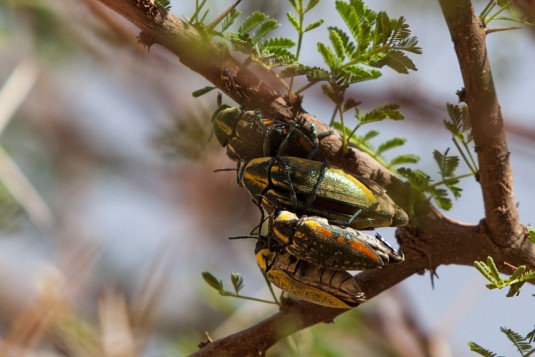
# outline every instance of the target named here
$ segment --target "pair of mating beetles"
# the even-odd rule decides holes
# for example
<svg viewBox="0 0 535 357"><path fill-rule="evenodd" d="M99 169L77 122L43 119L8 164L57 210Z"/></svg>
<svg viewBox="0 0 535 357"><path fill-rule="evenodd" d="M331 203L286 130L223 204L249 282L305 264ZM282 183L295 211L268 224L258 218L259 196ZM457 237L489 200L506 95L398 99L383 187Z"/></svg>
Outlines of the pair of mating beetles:
<svg viewBox="0 0 535 357"><path fill-rule="evenodd" d="M333 132L317 134L313 126L310 136L293 124L266 118L256 111L247 111L222 105L212 117L215 135L222 146L226 147L228 156L238 163L238 183L247 189L257 204L269 214L268 236L260 236L255 251L258 265L276 286L300 298L322 305L343 308L355 307L367 299L346 270L359 270L379 268L386 264L403 261L403 254L390 247L378 234L372 236L356 230L405 225L408 220L406 213L392 201L382 188L372 181L351 175L324 162L318 150L320 139Z"/></svg>

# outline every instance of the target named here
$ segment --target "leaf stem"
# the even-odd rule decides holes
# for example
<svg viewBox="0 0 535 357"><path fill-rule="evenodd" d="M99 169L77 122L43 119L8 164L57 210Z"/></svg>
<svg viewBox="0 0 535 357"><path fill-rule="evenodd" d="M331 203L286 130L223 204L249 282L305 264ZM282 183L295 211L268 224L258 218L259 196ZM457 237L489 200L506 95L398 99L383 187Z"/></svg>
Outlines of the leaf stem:
<svg viewBox="0 0 535 357"><path fill-rule="evenodd" d="M265 272L263 270L261 271L264 278L272 296L276 304L280 305L280 302L275 293L273 289L273 286L271 282L268 278Z"/></svg>
<svg viewBox="0 0 535 357"><path fill-rule="evenodd" d="M304 32L303 33L304 12L303 7L302 0L298 0L298 18L299 22L298 37L296 52L296 61L300 60L299 59L302 43L303 36ZM293 87L295 76L292 76L290 80L289 88L288 92L291 96Z"/></svg>
<svg viewBox="0 0 535 357"><path fill-rule="evenodd" d="M265 303L272 304L278 304L277 302L261 299L242 295L233 293L225 290L221 291L219 291L220 295L225 296L232 297L240 299L248 300Z"/></svg>
<svg viewBox="0 0 535 357"><path fill-rule="evenodd" d="M452 137L452 140L458 151L462 157L464 161L474 176L477 172L468 159L465 154L455 137ZM473 158L471 158L471 159L473 163ZM463 143L464 145L464 141L463 139ZM467 150L468 152L469 154L469 150Z"/></svg>
<svg viewBox="0 0 535 357"><path fill-rule="evenodd" d="M474 174L472 173L468 173L466 174L460 175L448 178L443 179L442 181L436 182L431 185L428 185L427 188L432 188L445 184L447 185L448 181L460 180L464 178L474 176Z"/></svg>
<svg viewBox="0 0 535 357"><path fill-rule="evenodd" d="M473 171L474 175L476 175L478 170L477 162L475 160L473 156L469 147L468 146L466 141L463 141L463 145L472 163Z"/></svg>

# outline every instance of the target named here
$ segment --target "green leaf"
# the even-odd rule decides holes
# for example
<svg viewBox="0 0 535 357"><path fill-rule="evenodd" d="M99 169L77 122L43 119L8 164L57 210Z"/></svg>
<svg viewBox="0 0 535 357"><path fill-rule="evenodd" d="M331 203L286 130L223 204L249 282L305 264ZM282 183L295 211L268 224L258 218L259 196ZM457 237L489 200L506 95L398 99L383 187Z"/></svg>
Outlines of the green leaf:
<svg viewBox="0 0 535 357"><path fill-rule="evenodd" d="M343 67L343 71L351 76L345 81L349 84L375 79L381 76L381 72L376 70L370 69L366 69L356 65L353 66Z"/></svg>
<svg viewBox="0 0 535 357"><path fill-rule="evenodd" d="M248 33L263 22L269 19L269 16L259 11L255 11L244 20L242 24L238 29L239 34L240 33Z"/></svg>
<svg viewBox="0 0 535 357"><path fill-rule="evenodd" d="M318 42L317 45L318 52L321 54L324 61L327 65L329 68L333 69L338 67L339 63L335 55L332 51L328 46L321 42Z"/></svg>
<svg viewBox="0 0 535 357"><path fill-rule="evenodd" d="M471 125L468 108L465 104L455 104L447 103L447 108L449 119L445 119L443 122L446 128L451 132L453 136L464 142L468 142L471 141ZM466 139L463 133L469 131Z"/></svg>
<svg viewBox="0 0 535 357"><path fill-rule="evenodd" d="M529 343L533 343L534 340L535 342L535 329L533 330L526 335L526 339Z"/></svg>
<svg viewBox="0 0 535 357"><path fill-rule="evenodd" d="M419 156L411 154L404 154L406 155L401 155L396 157L391 160L390 161L390 166L395 166L403 164L414 164L419 162L420 158Z"/></svg>
<svg viewBox="0 0 535 357"><path fill-rule="evenodd" d="M325 20L321 19L306 26L305 30L302 32L307 32L317 28L321 26L324 22L324 21Z"/></svg>
<svg viewBox="0 0 535 357"><path fill-rule="evenodd" d="M233 9L225 16L221 23L221 33L223 33L228 30L228 29L235 21L241 14L242 12L236 9Z"/></svg>
<svg viewBox="0 0 535 357"><path fill-rule="evenodd" d="M412 52L417 54L421 54L422 52L421 48L417 46L417 37L410 37L410 32L409 25L405 23L406 19L403 17L401 17L396 20L391 20L391 25L392 31L391 35L390 44L391 48Z"/></svg>
<svg viewBox="0 0 535 357"><path fill-rule="evenodd" d="M343 41L338 32L333 29L329 28L329 38L332 44L337 57L338 57L339 61L344 61L345 57L345 50Z"/></svg>
<svg viewBox="0 0 535 357"><path fill-rule="evenodd" d="M446 210L450 210L452 207L452 202L450 198L448 198L446 189L435 187L429 187L428 190L432 197L440 208Z"/></svg>
<svg viewBox="0 0 535 357"><path fill-rule="evenodd" d="M293 12L287 12L287 18L290 23L296 30L297 31L299 31L300 27L299 22L297 18Z"/></svg>
<svg viewBox="0 0 535 357"><path fill-rule="evenodd" d="M304 13L308 12L314 8L319 2L319 0L309 0L305 8Z"/></svg>
<svg viewBox="0 0 535 357"><path fill-rule="evenodd" d="M490 271L494 278L495 285L496 285L500 288L504 286L504 282L500 275L500 274L496 265L492 257L488 255L487 260L487 265L490 270Z"/></svg>
<svg viewBox="0 0 535 357"><path fill-rule="evenodd" d="M192 96L197 98L217 88L217 87L210 86L206 86L206 87L196 90L193 93L192 91Z"/></svg>
<svg viewBox="0 0 535 357"><path fill-rule="evenodd" d="M421 54L422 52L421 48L417 46L418 42L417 38L415 37L411 37L397 43L395 46L392 46L393 48L417 54Z"/></svg>
<svg viewBox="0 0 535 357"><path fill-rule="evenodd" d="M223 284L221 280L219 280L213 275L209 272L202 272L202 276L205 282L213 288L219 291L223 290Z"/></svg>
<svg viewBox="0 0 535 357"><path fill-rule="evenodd" d="M494 275L489 267L482 261L476 261L475 260L474 265L479 272L489 281L495 286L497 282Z"/></svg>
<svg viewBox="0 0 535 357"><path fill-rule="evenodd" d="M521 265L513 272L507 281L513 281L520 278L523 275L527 268L526 265Z"/></svg>
<svg viewBox="0 0 535 357"><path fill-rule="evenodd" d="M243 279L242 275L239 273L231 273L231 280L236 296L243 287L244 286Z"/></svg>
<svg viewBox="0 0 535 357"><path fill-rule="evenodd" d="M361 138L362 141L368 141L375 137L379 135L379 131L375 130L370 130L363 136Z"/></svg>
<svg viewBox="0 0 535 357"><path fill-rule="evenodd" d="M269 33L276 29L280 24L275 19L269 18L262 22L258 27L258 28L255 33L252 37L253 43L258 43L262 39Z"/></svg>
<svg viewBox="0 0 535 357"><path fill-rule="evenodd" d="M497 357L497 354L486 349L479 345L474 342L468 342L468 346L470 347L470 350L479 354L482 356L487 357Z"/></svg>
<svg viewBox="0 0 535 357"><path fill-rule="evenodd" d="M402 167L398 169L398 173L402 176L406 178L413 187L419 191L425 191L429 185L431 180L429 175L422 171L418 169L414 169Z"/></svg>
<svg viewBox="0 0 535 357"><path fill-rule="evenodd" d="M520 294L520 290L525 283L525 281L521 282L520 282L513 284L510 285L510 288L507 294L506 293L506 297L512 297L517 296Z"/></svg>
<svg viewBox="0 0 535 357"><path fill-rule="evenodd" d="M164 9L169 11L171 8L171 1L169 0L156 0L155 2L159 5L163 7Z"/></svg>
<svg viewBox="0 0 535 357"><path fill-rule="evenodd" d="M535 228L530 226L527 226L527 228L529 236L529 240L533 243L535 243Z"/></svg>
<svg viewBox="0 0 535 357"><path fill-rule="evenodd" d="M345 101L342 109L344 113L356 107L362 103L356 100L352 98L349 98L345 100Z"/></svg>
<svg viewBox="0 0 535 357"><path fill-rule="evenodd" d="M516 332L512 330L507 328L501 327L500 329L508 338L515 346L522 356L524 356L524 352L527 352L531 350L531 344L525 341L525 338Z"/></svg>
<svg viewBox="0 0 535 357"><path fill-rule="evenodd" d="M295 42L290 39L286 38L279 37L275 37L267 40L262 44L262 48L264 49L271 50L269 51L276 49L286 49L291 48L295 46Z"/></svg>
<svg viewBox="0 0 535 357"><path fill-rule="evenodd" d="M403 120L404 116L398 111L400 105L396 104L388 104L375 108L366 114L359 120L359 124L362 125L368 123L374 122L381 121L385 119L399 120Z"/></svg>
<svg viewBox="0 0 535 357"><path fill-rule="evenodd" d="M336 1L336 9L358 44L359 48L365 49L368 48L371 38L371 22L373 22L377 14L366 6L362 0L351 0L349 4L342 1Z"/></svg>
<svg viewBox="0 0 535 357"><path fill-rule="evenodd" d="M354 57L356 49L355 44L351 41L350 40L349 36L342 30L340 28L332 26L328 28L329 32L329 34L333 33L339 40L341 44L342 50L343 48L342 53L346 56L350 58Z"/></svg>
<svg viewBox="0 0 535 357"><path fill-rule="evenodd" d="M321 87L323 94L324 94L329 97L329 99L335 103L340 103L343 99L343 97L341 97L340 93L333 90L332 86L328 84L322 84Z"/></svg>
<svg viewBox="0 0 535 357"><path fill-rule="evenodd" d="M251 38L248 34L244 34L236 32L229 32L225 34L224 33L224 37L228 39L231 43L234 49L243 53L252 54L254 45Z"/></svg>
<svg viewBox="0 0 535 357"><path fill-rule="evenodd" d="M402 52L398 50L392 50L387 52L386 56L384 59L384 64L399 73L408 74L408 69L416 71L416 67L410 58L409 58Z"/></svg>
<svg viewBox="0 0 535 357"><path fill-rule="evenodd" d="M439 172L444 180L449 177L453 176L455 171L459 164L459 157L455 156L448 156L449 148L442 154L438 150L434 150L433 155L436 162L439 168Z"/></svg>
<svg viewBox="0 0 535 357"><path fill-rule="evenodd" d="M376 152L379 156L380 155L386 151L391 149L397 147L404 145L406 141L406 138L395 137L385 142L380 145L379 146Z"/></svg>
<svg viewBox="0 0 535 357"><path fill-rule="evenodd" d="M392 31L391 22L387 14L383 10L377 14L376 19L376 28L374 32L373 41L373 48L377 48L381 46L386 46L390 37Z"/></svg>

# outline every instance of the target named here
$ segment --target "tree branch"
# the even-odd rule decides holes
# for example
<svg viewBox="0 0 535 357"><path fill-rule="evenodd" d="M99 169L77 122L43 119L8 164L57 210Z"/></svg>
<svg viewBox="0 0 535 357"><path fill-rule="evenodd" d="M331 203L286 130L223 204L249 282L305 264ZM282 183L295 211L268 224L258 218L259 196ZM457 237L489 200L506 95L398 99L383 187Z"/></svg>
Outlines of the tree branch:
<svg viewBox="0 0 535 357"><path fill-rule="evenodd" d="M412 209L410 226L401 227L395 232L407 259L403 263L363 272L356 276L355 280L367 297L371 298L415 273L421 274L427 269L433 271L441 264L472 265L474 260L482 260L491 255L502 272L509 272L503 261L516 265L527 264L529 269L535 269L535 250L518 221L512 190L512 181L502 122L485 51L484 30L479 28L469 5L456 6L457 1L440 0L444 9L451 5L455 10L445 10L447 21L452 23L450 30L456 32L460 28L464 43L460 44L458 36L454 36L466 85L467 100L472 118L481 170L481 181L484 194L487 219L477 226L463 224L443 216L426 200L419 200ZM203 76L243 106L258 108L268 115L281 120L295 120L306 130L314 122L319 133L332 129L310 115L302 112L298 101L284 97L269 72L253 72L231 56L225 46L219 44L148 0L99 0L129 20L142 30L140 37L145 44L159 43L176 55L184 65ZM198 356L221 355L236 356L263 355L268 348L282 338L316 323L330 321L347 310L328 308L304 302L281 307L281 311L251 327L235 334L207 344L194 355ZM320 148L327 161L350 172L370 178L385 187L392 198L404 208L408 210L411 198L420 197L408 185L404 184L368 155L350 147L348 154L343 155L340 134L333 134L320 141ZM450 11L458 12L453 20Z"/></svg>
<svg viewBox="0 0 535 357"><path fill-rule="evenodd" d="M501 246L520 245L525 238L525 232L518 219L518 212L514 196L512 172L509 161L509 153L506 140L503 120L494 85L485 43L486 31L479 19L475 14L470 0L440 0L440 4L454 44L461 70L465 87L465 97L470 113L473 133L480 169L479 179L481 184L485 208L486 224L490 235L495 243Z"/></svg>

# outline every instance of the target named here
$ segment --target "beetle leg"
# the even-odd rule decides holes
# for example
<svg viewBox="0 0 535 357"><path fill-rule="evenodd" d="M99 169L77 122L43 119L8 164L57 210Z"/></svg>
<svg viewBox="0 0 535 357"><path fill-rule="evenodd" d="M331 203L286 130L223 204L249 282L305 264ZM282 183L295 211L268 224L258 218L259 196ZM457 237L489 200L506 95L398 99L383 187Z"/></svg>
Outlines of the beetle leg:
<svg viewBox="0 0 535 357"><path fill-rule="evenodd" d="M379 202L376 202L364 209L359 209L351 216L346 224L348 226L350 226L355 219L357 217L362 213L368 211L373 211L376 209L379 204Z"/></svg>
<svg viewBox="0 0 535 357"><path fill-rule="evenodd" d="M296 123L292 122L288 124L288 129L286 134L284 138L279 146L277 153L277 156L282 156L282 155L285 151L290 137L292 134L296 129Z"/></svg>
<svg viewBox="0 0 535 357"><path fill-rule="evenodd" d="M297 195L293 186L292 180L291 178L291 174L283 160L282 161L281 157L277 157L272 161L272 165L275 160L277 160L283 169L285 171L291 197L290 196L292 209L294 211L298 210L297 209L298 202L297 199ZM271 167L269 171L270 173L271 171Z"/></svg>
<svg viewBox="0 0 535 357"><path fill-rule="evenodd" d="M307 198L304 206L304 210L308 210L312 205L316 198L317 193L320 186L323 181L328 168L327 162L326 164L325 161L322 165L318 179L313 189Z"/></svg>
<svg viewBox="0 0 535 357"><path fill-rule="evenodd" d="M311 141L313 149L310 152L307 156L307 159L312 159L316 154L319 148L319 139L317 134L317 130L315 124L311 124L310 128L312 137L313 138Z"/></svg>

